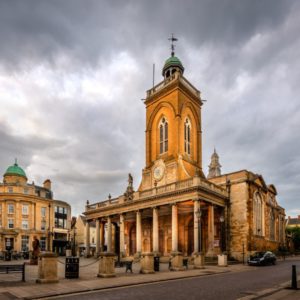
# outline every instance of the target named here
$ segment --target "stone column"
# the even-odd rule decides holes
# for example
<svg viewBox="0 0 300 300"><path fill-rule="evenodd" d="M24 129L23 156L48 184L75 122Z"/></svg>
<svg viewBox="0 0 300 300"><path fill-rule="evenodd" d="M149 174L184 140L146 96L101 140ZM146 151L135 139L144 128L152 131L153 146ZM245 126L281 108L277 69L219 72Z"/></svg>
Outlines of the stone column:
<svg viewBox="0 0 300 300"><path fill-rule="evenodd" d="M100 225L100 252L103 252L104 250L104 224L101 220Z"/></svg>
<svg viewBox="0 0 300 300"><path fill-rule="evenodd" d="M199 221L197 217L197 212L200 207L200 202L199 200L195 200L194 203L194 253L201 252L202 249L201 248L199 252Z"/></svg>
<svg viewBox="0 0 300 300"><path fill-rule="evenodd" d="M194 268L197 269L203 269L204 267L204 256L202 252L201 233L201 216L200 214L200 219L198 218L197 213L200 208L200 201L195 199L194 204L194 250L193 254L194 258ZM200 220L200 225L199 223ZM200 241L200 246L199 244Z"/></svg>
<svg viewBox="0 0 300 300"><path fill-rule="evenodd" d="M183 265L183 256L181 252L178 252L178 208L176 204L173 204L172 207L172 249L170 262L171 262L170 270L175 271L184 270Z"/></svg>
<svg viewBox="0 0 300 300"><path fill-rule="evenodd" d="M178 252L178 212L177 205L175 204L173 205L172 206L172 252Z"/></svg>
<svg viewBox="0 0 300 300"><path fill-rule="evenodd" d="M85 257L89 257L90 255L90 225L88 221L86 221L86 225L85 230L86 230L85 235L86 233L86 239L85 243L86 245Z"/></svg>
<svg viewBox="0 0 300 300"><path fill-rule="evenodd" d="M120 214L120 256L122 257L126 256L125 253L125 239L124 230L125 226L124 215L122 214Z"/></svg>
<svg viewBox="0 0 300 300"><path fill-rule="evenodd" d="M138 256L140 256L142 248L142 232L141 217L141 213L142 212L138 211L136 213L136 251Z"/></svg>
<svg viewBox="0 0 300 300"><path fill-rule="evenodd" d="M208 208L208 249L207 256L214 256L214 206L211 204Z"/></svg>
<svg viewBox="0 0 300 300"><path fill-rule="evenodd" d="M100 219L96 219L96 246L95 257L97 258L100 252Z"/></svg>
<svg viewBox="0 0 300 300"><path fill-rule="evenodd" d="M156 255L159 251L159 231L158 214L158 210L155 206L155 208L153 208L153 251Z"/></svg>
<svg viewBox="0 0 300 300"><path fill-rule="evenodd" d="M107 219L107 252L110 253L111 253L112 249L112 226L111 219L110 215Z"/></svg>

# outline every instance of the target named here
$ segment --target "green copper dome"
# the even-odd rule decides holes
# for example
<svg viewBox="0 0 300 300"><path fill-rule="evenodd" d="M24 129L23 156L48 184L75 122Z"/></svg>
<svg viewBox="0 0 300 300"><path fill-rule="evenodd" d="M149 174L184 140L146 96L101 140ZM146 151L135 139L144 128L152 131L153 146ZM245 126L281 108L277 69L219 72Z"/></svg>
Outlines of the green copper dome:
<svg viewBox="0 0 300 300"><path fill-rule="evenodd" d="M166 70L170 68L171 67L175 67L179 68L182 72L183 74L184 68L179 58L175 56L172 55L172 56L168 58L165 62L162 72L164 74Z"/></svg>
<svg viewBox="0 0 300 300"><path fill-rule="evenodd" d="M21 167L18 166L17 162L15 162L15 164L11 166L8 167L4 175L4 176L8 175L15 176L21 176L26 178L27 180L27 177L24 171Z"/></svg>

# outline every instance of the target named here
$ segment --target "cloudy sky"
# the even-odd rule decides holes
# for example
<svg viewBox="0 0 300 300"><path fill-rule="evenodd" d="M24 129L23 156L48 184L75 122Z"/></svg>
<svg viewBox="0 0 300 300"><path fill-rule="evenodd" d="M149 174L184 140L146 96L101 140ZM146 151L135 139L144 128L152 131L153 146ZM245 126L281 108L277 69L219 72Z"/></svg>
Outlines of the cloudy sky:
<svg viewBox="0 0 300 300"><path fill-rule="evenodd" d="M190 0L149 1L69 0L60 1L26 0L0 0L0 172L4 173L7 167L13 163L15 157L26 172L29 180L41 185L46 178L52 179L55 198L67 201L72 205L73 215L81 213L88 198L92 202L102 201L110 192L114 198L126 190L128 172L133 173L135 189L139 184L144 163L145 106L141 100L152 85L152 65L156 64L155 83L161 82L161 70L165 60L170 56L169 36L172 32L179 40L176 47L176 54L181 60L185 68L185 77L202 92L202 97L207 100L203 107L203 167L206 173L214 145L219 155L223 173L246 169L262 175L268 185L272 183L277 187L279 204L286 208L287 215L295 216L300 214L299 198L300 192L300 159L299 155L300 141L300 2L296 1Z"/></svg>

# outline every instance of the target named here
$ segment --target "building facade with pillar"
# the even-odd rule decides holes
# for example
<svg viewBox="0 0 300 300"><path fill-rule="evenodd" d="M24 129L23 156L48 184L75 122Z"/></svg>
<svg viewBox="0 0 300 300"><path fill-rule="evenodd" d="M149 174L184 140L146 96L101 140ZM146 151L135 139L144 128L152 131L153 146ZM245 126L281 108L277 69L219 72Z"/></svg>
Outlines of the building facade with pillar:
<svg viewBox="0 0 300 300"><path fill-rule="evenodd" d="M9 166L4 174L2 184L0 181L0 255L8 251L13 251L17 256L32 250L32 242L35 236L39 239L40 245L42 251L54 251L61 255L64 255L66 245L69 239L68 233L70 228L71 208L67 202L53 199L53 192L51 186L51 181L48 179L44 181L43 186L37 186L34 182L28 183L27 175L21 167L16 162L11 166Z"/></svg>
<svg viewBox="0 0 300 300"><path fill-rule="evenodd" d="M185 256L191 256L200 252L209 257L213 257L225 251L239 259L241 255L240 247L235 250L236 244L231 242L232 235L230 231L234 213L230 205L231 180L214 180L213 177L220 175L220 165L214 161L218 171L211 172L209 181L205 176L202 169L202 145L201 110L202 104L201 93L183 76L184 68L180 60L172 53L171 57L167 59L162 71L163 79L159 84L148 90L145 101L146 111L145 137L146 145L145 167L142 171L142 179L137 192L133 188L133 177L129 174L127 188L124 194L116 198L110 198L99 203L87 204L84 214L88 223L95 221L107 227L106 239L97 239L97 249L103 249L103 244L107 243L107 250L112 251L122 256L139 255L143 252L152 252L164 256L180 253ZM95 235L100 236L100 225Z"/></svg>

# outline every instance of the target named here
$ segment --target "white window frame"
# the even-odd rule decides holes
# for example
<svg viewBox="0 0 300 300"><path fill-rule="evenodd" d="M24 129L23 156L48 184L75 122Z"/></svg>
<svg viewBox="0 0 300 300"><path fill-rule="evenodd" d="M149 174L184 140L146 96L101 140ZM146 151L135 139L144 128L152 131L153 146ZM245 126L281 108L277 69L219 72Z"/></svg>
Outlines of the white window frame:
<svg viewBox="0 0 300 300"><path fill-rule="evenodd" d="M14 219L10 218L8 220L8 229L13 229L14 227Z"/></svg>
<svg viewBox="0 0 300 300"><path fill-rule="evenodd" d="M46 217L47 208L45 207L41 207L41 215L42 217Z"/></svg>
<svg viewBox="0 0 300 300"><path fill-rule="evenodd" d="M15 210L15 208L14 204L9 203L7 207L8 214L14 214Z"/></svg>
<svg viewBox="0 0 300 300"><path fill-rule="evenodd" d="M159 133L159 152L160 154L164 154L164 153L168 152L168 126L169 128L167 118L163 117L162 117L158 127Z"/></svg>
<svg viewBox="0 0 300 300"><path fill-rule="evenodd" d="M22 215L28 215L29 213L29 205L27 204L23 204L22 207Z"/></svg>
<svg viewBox="0 0 300 300"><path fill-rule="evenodd" d="M22 229L26 229L25 230L29 229L29 224L28 220L22 220Z"/></svg>
<svg viewBox="0 0 300 300"><path fill-rule="evenodd" d="M189 156L191 153L191 123L189 119L190 118L186 118L184 125L184 150Z"/></svg>

